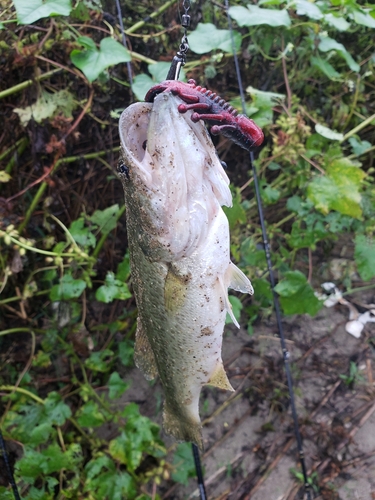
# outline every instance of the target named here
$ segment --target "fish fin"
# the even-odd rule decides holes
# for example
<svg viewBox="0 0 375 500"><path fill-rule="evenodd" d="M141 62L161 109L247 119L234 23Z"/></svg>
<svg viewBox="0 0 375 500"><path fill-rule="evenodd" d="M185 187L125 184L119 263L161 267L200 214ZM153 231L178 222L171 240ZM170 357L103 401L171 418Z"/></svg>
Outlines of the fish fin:
<svg viewBox="0 0 375 500"><path fill-rule="evenodd" d="M147 380L151 380L155 378L158 374L157 368L154 355L151 346L143 328L139 317L138 316L134 352L134 360L137 367L142 371L144 375Z"/></svg>
<svg viewBox="0 0 375 500"><path fill-rule="evenodd" d="M246 276L237 266L230 262L226 272L224 280L228 287L234 290L244 293L249 293L251 296L254 292L254 291L250 281Z"/></svg>
<svg viewBox="0 0 375 500"><path fill-rule="evenodd" d="M231 391L235 391L230 383L226 373L223 365L221 361L217 365L207 384L212 385L218 388Z"/></svg>
<svg viewBox="0 0 375 500"><path fill-rule="evenodd" d="M202 427L200 421L195 421L191 419L185 418L181 415L177 414L169 407L165 400L163 415L163 426L166 433L172 436L179 441L183 441L195 443L203 451Z"/></svg>
<svg viewBox="0 0 375 500"><path fill-rule="evenodd" d="M227 286L226 288L221 277L219 277L219 281L221 286L224 300L225 307L233 322L237 328L241 328L233 313L232 306L229 300L227 290Z"/></svg>
<svg viewBox="0 0 375 500"><path fill-rule="evenodd" d="M171 266L169 266L168 271L165 282L164 289L164 299L165 307L167 311L172 313L181 308L185 301L186 293L185 277L180 275L176 274Z"/></svg>

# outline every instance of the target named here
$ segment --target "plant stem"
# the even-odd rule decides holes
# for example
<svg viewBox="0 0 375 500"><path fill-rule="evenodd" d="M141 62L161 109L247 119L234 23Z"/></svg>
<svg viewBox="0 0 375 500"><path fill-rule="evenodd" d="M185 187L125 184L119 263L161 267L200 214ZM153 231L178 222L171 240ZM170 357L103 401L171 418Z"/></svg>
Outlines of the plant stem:
<svg viewBox="0 0 375 500"><path fill-rule="evenodd" d="M162 13L175 3L178 1L176 0L169 0L163 5L158 9L151 14L145 19L136 23L127 30L125 30L125 34L130 34L136 31L142 27L148 22Z"/></svg>
<svg viewBox="0 0 375 500"><path fill-rule="evenodd" d="M27 396L41 404L44 404L44 400L40 398L31 392L23 388L18 387L10 385L3 385L1 386L0 387L0 391L18 392Z"/></svg>
<svg viewBox="0 0 375 500"><path fill-rule="evenodd" d="M37 76L34 78L23 82L0 92L0 99L7 97L11 95L27 88L33 84L37 81L41 81L48 78L54 74L62 70L59 68L50 71L41 75Z"/></svg>
<svg viewBox="0 0 375 500"><path fill-rule="evenodd" d="M25 327L17 327L19 328L14 328L6 330L0 331L0 336L4 336L9 334L18 333L30 333L33 331L29 328Z"/></svg>
<svg viewBox="0 0 375 500"><path fill-rule="evenodd" d="M354 135L365 127L369 124L374 120L375 120L375 114L372 115L366 119L361 123L346 134L345 134L343 138L340 142L343 142L349 138Z"/></svg>
<svg viewBox="0 0 375 500"><path fill-rule="evenodd" d="M96 259L98 256L103 246L103 245L109 234L110 233L103 233L100 238L93 252L92 256ZM126 208L124 204L119 210L116 217L116 223L125 211Z"/></svg>
<svg viewBox="0 0 375 500"><path fill-rule="evenodd" d="M45 181L40 184L39 188L32 201L31 204L26 212L25 217L23 221L20 225L18 229L19 233L21 233L28 223L34 211L45 191L48 185L46 181ZM108 154L108 150L103 150L101 151L84 155L73 156L60 159L56 162L55 167L51 173L51 174L55 172L60 165L64 163L72 163L84 159L94 159L104 155ZM119 145L118 147L112 148L110 152L118 152L120 149Z"/></svg>

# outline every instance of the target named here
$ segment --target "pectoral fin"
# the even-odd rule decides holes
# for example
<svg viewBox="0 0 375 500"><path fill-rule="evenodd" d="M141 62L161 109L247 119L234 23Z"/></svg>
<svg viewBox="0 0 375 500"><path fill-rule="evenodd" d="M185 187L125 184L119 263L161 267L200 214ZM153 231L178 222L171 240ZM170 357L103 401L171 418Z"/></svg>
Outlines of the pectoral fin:
<svg viewBox="0 0 375 500"><path fill-rule="evenodd" d="M245 293L249 293L251 296L254 292L254 291L250 281L242 271L236 266L231 262L230 263L225 274L224 280L227 287L240 292Z"/></svg>
<svg viewBox="0 0 375 500"><path fill-rule="evenodd" d="M207 384L212 385L221 389L228 390L233 392L234 390L229 381L223 365L222 362L218 363L210 379L207 383Z"/></svg>
<svg viewBox="0 0 375 500"><path fill-rule="evenodd" d="M148 339L145 333L140 320L139 317L137 323L137 328L135 341L134 354L134 360L137 367L142 371L144 375L147 380L151 380L155 378L158 374L155 358Z"/></svg>
<svg viewBox="0 0 375 500"><path fill-rule="evenodd" d="M168 312L174 313L182 307L185 302L186 294L186 277L181 276L174 272L173 267L169 266L168 272L166 277L164 289L164 299L165 307Z"/></svg>

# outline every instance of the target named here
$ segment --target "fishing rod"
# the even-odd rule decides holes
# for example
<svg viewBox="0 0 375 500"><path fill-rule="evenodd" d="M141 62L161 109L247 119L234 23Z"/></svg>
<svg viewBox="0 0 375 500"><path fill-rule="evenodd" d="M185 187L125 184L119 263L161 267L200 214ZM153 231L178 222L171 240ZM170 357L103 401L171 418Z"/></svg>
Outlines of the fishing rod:
<svg viewBox="0 0 375 500"><path fill-rule="evenodd" d="M281 313L278 295L275 290L275 278L274 274L269 241L266 229L257 173L254 161L254 153L250 150L249 159L253 176L259 216L262 231L262 235L267 265L273 298L273 300L280 340L290 399L292 416L294 425L294 431L296 438L300 464L301 466L307 500L311 500L311 491L305 462L303 446L299 425L294 395L293 382L290 367L290 354L287 348L284 333L281 317ZM243 113L246 114L246 109L243 85L233 33L233 28L229 12L229 0L224 0L230 34L235 66ZM250 499L247 495L246 500Z"/></svg>

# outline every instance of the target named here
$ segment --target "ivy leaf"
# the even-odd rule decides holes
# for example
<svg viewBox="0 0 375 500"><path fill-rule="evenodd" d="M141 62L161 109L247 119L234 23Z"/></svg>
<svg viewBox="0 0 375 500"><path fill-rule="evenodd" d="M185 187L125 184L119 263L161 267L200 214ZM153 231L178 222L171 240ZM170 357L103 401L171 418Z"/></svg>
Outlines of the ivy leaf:
<svg viewBox="0 0 375 500"><path fill-rule="evenodd" d="M362 214L362 210L360 205L361 201L360 187L365 174L361 169L355 166L347 158L341 158L333 161L326 170L326 175L317 177L309 184L307 191L307 196L314 204L316 209L326 214L331 210L335 210L343 214L356 218L360 218Z"/></svg>
<svg viewBox="0 0 375 500"><path fill-rule="evenodd" d="M210 23L198 23L197 27L189 36L189 45L192 51L198 54L202 54L210 52L213 50L221 50L225 52L232 53L233 49L232 48L231 35L229 30L217 29L216 26ZM233 33L235 43L236 51L240 49L242 38L240 33L234 30Z"/></svg>
<svg viewBox="0 0 375 500"><path fill-rule="evenodd" d="M285 9L277 10L279 9L266 9L253 5L247 5L247 8L240 6L234 6L229 8L229 14L237 23L240 27L247 26L252 26L265 24L274 27L282 26L289 27L291 26L291 21L287 10Z"/></svg>
<svg viewBox="0 0 375 500"><path fill-rule="evenodd" d="M105 284L98 288L95 295L97 300L105 303L109 303L116 299L123 300L129 299L132 295L129 290L127 284L115 278L114 272L108 272L105 280Z"/></svg>
<svg viewBox="0 0 375 500"><path fill-rule="evenodd" d="M354 255L357 266L358 271L361 277L364 281L368 281L375 276L375 238L366 237L365 235L356 235L355 240L355 253Z"/></svg>
<svg viewBox="0 0 375 500"><path fill-rule="evenodd" d="M45 407L46 413L50 422L59 426L61 426L65 423L66 419L70 418L72 414L69 406L65 404L62 400L61 396L56 392L50 392L48 396L45 401Z"/></svg>
<svg viewBox="0 0 375 500"><path fill-rule="evenodd" d="M109 394L109 398L112 399L118 398L129 388L129 384L124 382L118 373L119 372L113 372L110 377L109 381L108 382Z"/></svg>
<svg viewBox="0 0 375 500"><path fill-rule="evenodd" d="M285 274L285 278L276 285L275 290L280 295L280 302L285 314L304 314L306 313L313 316L320 310L323 305L323 302L318 300L314 293L314 291L304 275L299 271L291 271L286 273Z"/></svg>
<svg viewBox="0 0 375 500"><path fill-rule="evenodd" d="M359 64L355 62L355 61L351 55L346 49L344 45L329 37L321 37L320 40L321 40L318 47L320 51L324 52L335 51L345 60L349 67L352 71L359 72L360 68Z"/></svg>
<svg viewBox="0 0 375 500"><path fill-rule="evenodd" d="M71 0L12 0L16 9L18 24L31 24L42 18L59 15L68 16L72 9Z"/></svg>
<svg viewBox="0 0 375 500"><path fill-rule="evenodd" d="M114 352L108 349L104 349L104 350L96 352L92 352L89 358L85 360L85 364L90 370L105 373L111 369L110 361L111 361Z"/></svg>
<svg viewBox="0 0 375 500"><path fill-rule="evenodd" d="M70 234L76 242L78 244L84 247L95 247L96 243L96 239L94 235L91 231L89 227L84 227L84 218L80 218L75 221L73 221L69 229Z"/></svg>
<svg viewBox="0 0 375 500"><path fill-rule="evenodd" d="M121 44L112 38L108 37L101 40L99 50L96 46L92 39L84 36L77 38L77 43L80 43L84 48L84 50L75 49L71 52L70 57L72 63L82 71L90 82L94 81L104 70L110 66L124 62L128 62L131 60L131 56L128 50Z"/></svg>
<svg viewBox="0 0 375 500"><path fill-rule="evenodd" d="M310 19L317 20L322 19L323 15L321 11L317 5L307 0L297 0L295 4L297 9L296 11L298 16L299 15L304 15L310 18Z"/></svg>
<svg viewBox="0 0 375 500"><path fill-rule="evenodd" d="M332 13L327 13L329 14L325 14L324 19L326 22L339 31L347 31L350 27L351 25L343 17L339 16L336 15Z"/></svg>
<svg viewBox="0 0 375 500"><path fill-rule="evenodd" d="M133 80L132 90L135 95L139 101L143 101L145 96L148 91L155 83L149 76L143 73L142 74L136 75Z"/></svg>
<svg viewBox="0 0 375 500"><path fill-rule="evenodd" d="M353 152L356 156L359 156L366 152L371 146L371 143L367 141L358 141L355 137L351 137L350 139L349 137L349 142L352 148Z"/></svg>
<svg viewBox="0 0 375 500"><path fill-rule="evenodd" d="M261 188L261 195L263 202L264 200L265 205L269 205L274 203L279 200L281 194L280 191L274 188L269 184L262 182L260 186Z"/></svg>
<svg viewBox="0 0 375 500"><path fill-rule="evenodd" d="M174 470L172 473L172 478L174 481L187 486L188 482L188 479L195 476L195 468L193 456L191 451L191 447L190 443L179 443L173 457L173 466Z"/></svg>
<svg viewBox="0 0 375 500"><path fill-rule="evenodd" d="M370 13L363 11L355 10L351 16L355 22L357 24L371 28L375 28L375 21L374 17L372 17Z"/></svg>
<svg viewBox="0 0 375 500"><path fill-rule="evenodd" d="M320 124L316 124L315 127L316 132L328 139L341 141L344 139L344 135L329 128Z"/></svg>
<svg viewBox="0 0 375 500"><path fill-rule="evenodd" d="M316 67L326 75L329 79L333 80L337 80L341 79L341 75L337 72L329 62L319 57L311 56L310 59L311 65Z"/></svg>
<svg viewBox="0 0 375 500"><path fill-rule="evenodd" d="M91 400L89 400L77 411L75 416L80 426L87 427L97 427L104 423L106 419L104 415L100 411L97 403Z"/></svg>
<svg viewBox="0 0 375 500"><path fill-rule="evenodd" d="M69 274L65 274L60 280L59 284L53 286L50 292L50 301L68 300L74 298L78 298L86 287L87 285L85 281L80 279L75 279Z"/></svg>
<svg viewBox="0 0 375 500"><path fill-rule="evenodd" d="M31 119L34 119L37 123L41 123L45 119L55 116L61 113L67 118L72 118L72 112L76 105L75 105L73 97L71 93L65 89L52 94L43 90L40 96L35 103L30 106L26 106L25 108L14 108L13 112L18 113L22 126L26 127Z"/></svg>
<svg viewBox="0 0 375 500"><path fill-rule="evenodd" d="M121 263L118 264L116 275L116 279L121 280L119 281L125 282L127 281L130 275L130 261L129 252L127 251Z"/></svg>
<svg viewBox="0 0 375 500"><path fill-rule="evenodd" d="M89 219L92 223L98 226L100 231L104 234L108 234L116 227L117 223L117 216L120 209L118 203L109 207L104 210L96 210Z"/></svg>
<svg viewBox="0 0 375 500"><path fill-rule="evenodd" d="M242 199L240 191L237 188L234 194L233 192L233 205L229 208L224 206L223 209L227 217L229 224L231 231L240 223L244 223L247 221L247 217L246 212L243 207L241 203Z"/></svg>
<svg viewBox="0 0 375 500"><path fill-rule="evenodd" d="M241 314L242 308L243 310L243 305L240 300L236 296L230 295L228 297L229 301L232 306L232 310L233 314L237 321L240 321ZM225 324L229 324L233 322L229 314L227 312Z"/></svg>
<svg viewBox="0 0 375 500"><path fill-rule="evenodd" d="M148 70L153 77L154 81L153 80L153 84L165 81L171 65L170 62L166 62L162 61L154 64L150 64L148 67ZM185 81L185 74L182 68L181 69L179 79L180 80ZM190 42L190 36L189 38L189 44Z"/></svg>
<svg viewBox="0 0 375 500"><path fill-rule="evenodd" d="M128 340L124 340L124 341L118 343L119 354L119 358L121 362L124 366L129 366L132 364L134 355L134 346L132 342Z"/></svg>

